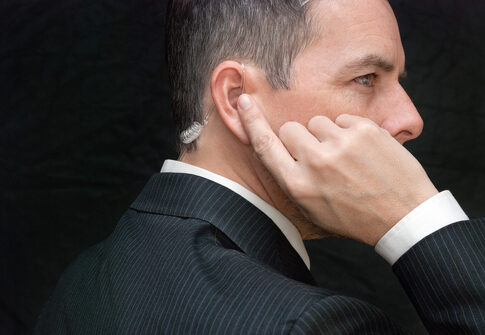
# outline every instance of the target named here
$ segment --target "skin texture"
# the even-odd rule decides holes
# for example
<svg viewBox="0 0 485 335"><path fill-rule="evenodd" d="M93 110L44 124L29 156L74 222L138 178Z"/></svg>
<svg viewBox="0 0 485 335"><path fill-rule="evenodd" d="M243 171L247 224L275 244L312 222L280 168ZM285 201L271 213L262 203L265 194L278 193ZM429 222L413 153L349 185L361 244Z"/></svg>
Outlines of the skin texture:
<svg viewBox="0 0 485 335"><path fill-rule="evenodd" d="M339 115L350 114L368 118L384 129L401 144L418 136L422 132L423 122L416 109L398 81L404 74L405 57L396 20L388 2L384 0L340 0L336 1L314 1L310 10L321 31L319 38L298 55L294 62L292 80L289 90L273 90L258 66L242 60L246 64L245 79L245 91L260 109L271 127L288 146L291 131L308 123L315 116L325 116L334 122ZM295 204L298 200L288 196L255 154L247 132L237 108L237 101L241 94L242 70L239 61L224 61L213 71L210 83L206 89L204 107L210 114L209 123L201 134L196 152L181 155L179 160L204 168L238 182L258 195L264 200L275 207L293 222L304 239L318 238L334 234L348 235L324 225L306 210ZM319 213L323 218L327 213Z"/></svg>
<svg viewBox="0 0 485 335"><path fill-rule="evenodd" d="M295 122L287 123L281 127L279 138L272 130L263 114L263 109L255 104L249 95L245 94L238 99L240 115L255 152L280 185L314 224L330 232L357 240L373 246L403 217L420 204L438 193L418 161L387 131L366 118L345 114L340 115L334 122L323 116L315 116L309 122L307 128Z"/></svg>

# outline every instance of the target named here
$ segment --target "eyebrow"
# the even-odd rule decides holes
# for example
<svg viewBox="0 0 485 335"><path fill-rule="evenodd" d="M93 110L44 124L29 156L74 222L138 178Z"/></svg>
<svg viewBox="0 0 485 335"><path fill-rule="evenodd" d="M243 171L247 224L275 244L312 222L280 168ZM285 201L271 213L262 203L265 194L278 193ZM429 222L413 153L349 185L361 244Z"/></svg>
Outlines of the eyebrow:
<svg viewBox="0 0 485 335"><path fill-rule="evenodd" d="M384 58L380 56L371 54L358 59L351 62L344 67L346 71L358 70L362 68L371 67L371 66L380 68L385 72L390 72L394 71L395 67L392 63L388 61ZM405 79L407 76L407 71L403 70L399 75L399 79Z"/></svg>

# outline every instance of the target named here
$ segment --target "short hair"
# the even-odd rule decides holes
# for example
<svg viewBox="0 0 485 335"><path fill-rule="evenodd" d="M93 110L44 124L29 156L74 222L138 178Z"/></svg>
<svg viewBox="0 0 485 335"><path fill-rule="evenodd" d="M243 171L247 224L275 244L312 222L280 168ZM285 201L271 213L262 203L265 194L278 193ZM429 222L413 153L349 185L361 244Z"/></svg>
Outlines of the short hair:
<svg viewBox="0 0 485 335"><path fill-rule="evenodd" d="M293 59L310 43L315 35L307 0L170 0L166 11L166 34L165 39L169 81L172 97L172 108L177 134L190 127L196 121L202 123L203 117L203 95L207 86L209 77L218 64L226 60L249 61L262 69L270 85L275 89L289 89ZM178 139L177 146L179 152L190 151L196 148L196 141L185 145Z"/></svg>

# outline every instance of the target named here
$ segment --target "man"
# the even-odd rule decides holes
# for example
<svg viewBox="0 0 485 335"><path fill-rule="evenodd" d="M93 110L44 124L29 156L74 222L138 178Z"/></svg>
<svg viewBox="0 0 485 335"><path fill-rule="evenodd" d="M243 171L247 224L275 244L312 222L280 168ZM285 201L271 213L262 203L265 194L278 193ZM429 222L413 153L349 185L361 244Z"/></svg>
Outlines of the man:
<svg viewBox="0 0 485 335"><path fill-rule="evenodd" d="M301 239L338 234L372 245L391 264L431 334L479 333L485 329L484 232L483 221L469 221L449 192L438 193L419 164L400 144L421 134L422 120L398 81L404 74L404 54L393 12L386 0L243 1L229 0L196 1L176 0L169 3L167 24L167 50L175 118L181 137L179 161L166 161L160 174L155 174L108 239L84 252L62 277L57 288L40 317L35 333L165 334L367 334L402 334L404 329L371 304L316 287L309 271L309 260Z"/></svg>

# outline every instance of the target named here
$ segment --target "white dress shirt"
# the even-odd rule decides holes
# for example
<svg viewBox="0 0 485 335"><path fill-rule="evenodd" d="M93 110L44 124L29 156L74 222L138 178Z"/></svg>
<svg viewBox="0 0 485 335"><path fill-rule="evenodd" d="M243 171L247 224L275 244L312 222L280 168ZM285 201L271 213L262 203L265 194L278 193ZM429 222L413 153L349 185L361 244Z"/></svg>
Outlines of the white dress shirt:
<svg viewBox="0 0 485 335"><path fill-rule="evenodd" d="M387 232L378 242L375 247L375 251L383 257L388 263L392 265L405 253L412 247L421 240L440 229L450 224L469 219L453 196L450 191L444 191L432 197L424 202L409 213Z"/></svg>
<svg viewBox="0 0 485 335"><path fill-rule="evenodd" d="M448 225L459 221L468 220L467 216L449 191L443 191L421 204L402 219L378 241L374 250L392 265L414 245L427 236ZM183 173L195 175L205 178L224 186L241 196L269 217L281 231L310 270L310 260L299 231L285 216L258 196L238 183L209 171L180 161L166 160L161 170L162 173Z"/></svg>

